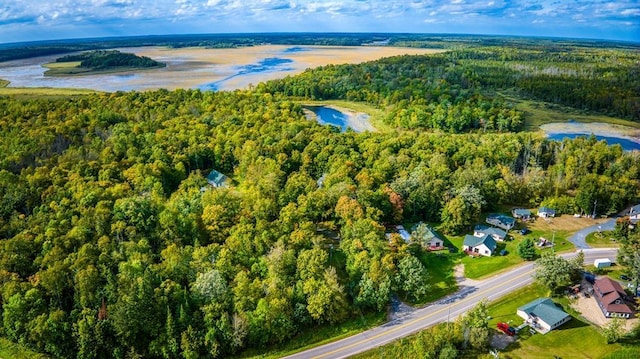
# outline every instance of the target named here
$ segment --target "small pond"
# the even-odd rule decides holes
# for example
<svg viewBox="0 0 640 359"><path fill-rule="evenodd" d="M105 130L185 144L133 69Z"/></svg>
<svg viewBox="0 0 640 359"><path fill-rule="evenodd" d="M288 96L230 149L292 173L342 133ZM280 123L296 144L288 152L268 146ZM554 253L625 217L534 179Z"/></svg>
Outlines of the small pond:
<svg viewBox="0 0 640 359"><path fill-rule="evenodd" d="M325 125L329 124L340 128L343 133L349 127L348 116L344 113L335 109L323 106L309 106L308 109L314 113L318 122L319 123Z"/></svg>

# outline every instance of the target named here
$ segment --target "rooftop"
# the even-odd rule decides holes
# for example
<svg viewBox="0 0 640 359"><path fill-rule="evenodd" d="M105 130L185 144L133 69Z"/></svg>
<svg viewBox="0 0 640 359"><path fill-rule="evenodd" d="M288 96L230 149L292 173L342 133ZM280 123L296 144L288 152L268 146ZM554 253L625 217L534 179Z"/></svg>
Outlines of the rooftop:
<svg viewBox="0 0 640 359"><path fill-rule="evenodd" d="M463 245L471 247L477 246L481 244L485 244L488 248L492 250L492 251L496 249L497 245L495 241L491 235L485 234L484 236L478 237L471 235L465 235L464 242L463 240Z"/></svg>
<svg viewBox="0 0 640 359"><path fill-rule="evenodd" d="M542 320L547 324L552 325L561 321L569 315L561 309L549 298L539 298L523 306L518 308L518 310L537 317Z"/></svg>

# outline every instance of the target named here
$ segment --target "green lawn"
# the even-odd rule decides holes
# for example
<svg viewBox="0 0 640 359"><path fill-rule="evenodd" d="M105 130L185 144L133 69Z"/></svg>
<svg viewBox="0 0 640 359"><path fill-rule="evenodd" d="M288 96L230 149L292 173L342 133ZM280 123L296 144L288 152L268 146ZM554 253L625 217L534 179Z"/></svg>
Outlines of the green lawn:
<svg viewBox="0 0 640 359"><path fill-rule="evenodd" d="M464 264L465 268L465 277L473 279L478 279L493 275L525 262L517 253L517 245L526 237L532 238L536 240L542 237L554 242L553 248L537 249L537 253L540 254L545 251L553 251L560 252L573 251L575 246L567 240L570 232L563 230L556 230L554 236L554 232L547 229L539 229L534 226L529 228L533 231L525 236L519 234L519 229L513 229L508 234L513 240L502 242L498 242L498 248L495 255L490 257L474 257L463 255L458 256L460 263ZM453 245L460 250L465 236L449 236L448 238ZM498 255L502 249L506 249L508 253L504 256ZM520 224L517 228L521 228Z"/></svg>
<svg viewBox="0 0 640 359"><path fill-rule="evenodd" d="M49 357L45 355L34 352L20 345L16 344L12 342L7 339L0 337L0 358L5 359L49 359Z"/></svg>
<svg viewBox="0 0 640 359"><path fill-rule="evenodd" d="M559 328L544 335L538 334L531 335L526 331L521 332L519 339L500 353L500 358L553 358L554 355L563 358L602 358L613 352L618 352L628 354L627 358L635 358L640 357L640 347L636 346L617 344L607 344L604 338L595 327L578 319L575 311L568 308L568 298L552 298L556 303L560 304L573 316L572 320ZM494 328L498 322L510 322L511 325L516 326L523 323L523 319L516 315L517 308L539 297L549 296L548 290L534 284L513 293L489 305L489 312L491 316L490 325Z"/></svg>
<svg viewBox="0 0 640 359"><path fill-rule="evenodd" d="M458 290L454 276L453 269L457 262L456 256L457 255L443 252L438 253L423 253L421 260L427 269L429 276L431 288L426 297L422 298L417 304L421 304L434 301Z"/></svg>
<svg viewBox="0 0 640 359"><path fill-rule="evenodd" d="M586 241L589 246L596 248L602 247L606 248L613 247L619 247L620 245L612 235L612 231L604 231L600 233L597 232L591 233L586 237Z"/></svg>

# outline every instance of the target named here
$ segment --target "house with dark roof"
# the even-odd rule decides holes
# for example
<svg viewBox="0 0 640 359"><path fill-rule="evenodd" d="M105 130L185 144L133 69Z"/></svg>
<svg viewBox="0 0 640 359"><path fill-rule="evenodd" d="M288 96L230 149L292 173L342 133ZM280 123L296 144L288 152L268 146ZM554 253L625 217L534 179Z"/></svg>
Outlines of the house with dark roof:
<svg viewBox="0 0 640 359"><path fill-rule="evenodd" d="M507 231L511 230L515 224L515 218L501 214L491 214L486 218L486 222L492 225L503 229Z"/></svg>
<svg viewBox="0 0 640 359"><path fill-rule="evenodd" d="M522 306L517 309L517 315L524 319L531 327L542 334L545 334L567 322L571 319L571 316L558 307L550 298L539 298Z"/></svg>
<svg viewBox="0 0 640 359"><path fill-rule="evenodd" d="M230 179L226 176L220 172L215 169L211 171L207 177L207 181L211 186L216 187L225 187L229 185Z"/></svg>
<svg viewBox="0 0 640 359"><path fill-rule="evenodd" d="M421 246L426 249L435 250L444 249L444 240L430 225L420 222L412 228L411 236L413 241L420 243Z"/></svg>
<svg viewBox="0 0 640 359"><path fill-rule="evenodd" d="M640 204L637 205L632 207L629 212L629 217L631 222L635 224L636 223L640 221Z"/></svg>
<svg viewBox="0 0 640 359"><path fill-rule="evenodd" d="M491 256L496 249L497 245L495 241L491 235L485 233L485 235L478 237L471 235L466 235L463 242L463 251L467 252L473 255Z"/></svg>
<svg viewBox="0 0 640 359"><path fill-rule="evenodd" d="M539 208L537 213L538 217L544 218L548 218L555 217L556 212L555 210L548 207L545 207L543 206Z"/></svg>
<svg viewBox="0 0 640 359"><path fill-rule="evenodd" d="M614 317L623 318L629 318L633 315L633 311L631 309L625 302L626 293L622 287L618 282L614 281L607 277L602 277L595 280L593 287L593 293L596 300L605 317L610 318Z"/></svg>
<svg viewBox="0 0 640 359"><path fill-rule="evenodd" d="M507 235L506 231L493 227L485 225L480 224L475 226L473 235L477 237L481 237L484 235L488 234L492 236L494 240L499 241L504 241Z"/></svg>
<svg viewBox="0 0 640 359"><path fill-rule="evenodd" d="M528 221L531 217L531 211L528 209L520 208L516 208L512 210L512 214L516 219L520 219L526 221Z"/></svg>

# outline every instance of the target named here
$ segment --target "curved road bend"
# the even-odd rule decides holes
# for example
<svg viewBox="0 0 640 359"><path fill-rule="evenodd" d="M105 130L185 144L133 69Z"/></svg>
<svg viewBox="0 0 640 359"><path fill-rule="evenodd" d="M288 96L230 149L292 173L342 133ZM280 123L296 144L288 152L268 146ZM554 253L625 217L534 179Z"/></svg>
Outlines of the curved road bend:
<svg viewBox="0 0 640 359"><path fill-rule="evenodd" d="M586 249L591 248L586 242L586 236L591 233L599 230L608 231L615 230L616 218L612 218L606 222L581 229L567 239L574 244L577 249Z"/></svg>
<svg viewBox="0 0 640 359"><path fill-rule="evenodd" d="M515 290L532 283L533 263L527 263L512 270L481 281L463 281L458 292L428 306L412 312L404 316L356 335L288 356L287 359L296 359L345 358L370 349L383 345L400 338L404 337L441 322L452 320L467 311L484 298L493 301ZM600 248L584 250L586 264L596 259L604 256L616 256L617 249ZM575 253L568 253L561 256L568 258L575 256Z"/></svg>

